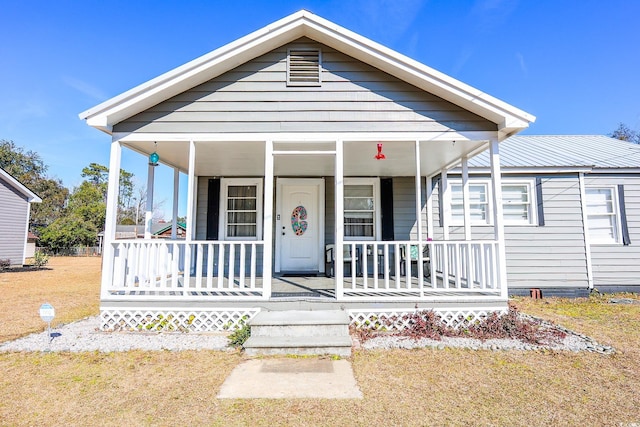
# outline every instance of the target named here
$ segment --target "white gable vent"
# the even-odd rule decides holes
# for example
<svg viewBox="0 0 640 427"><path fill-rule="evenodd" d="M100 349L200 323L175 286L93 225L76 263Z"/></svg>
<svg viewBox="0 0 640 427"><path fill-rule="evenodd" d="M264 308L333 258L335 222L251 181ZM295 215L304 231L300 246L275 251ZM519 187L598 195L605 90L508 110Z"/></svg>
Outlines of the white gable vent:
<svg viewBox="0 0 640 427"><path fill-rule="evenodd" d="M306 49L290 49L288 53L287 66L287 85L292 86L319 86L321 83L321 51L318 49Z"/></svg>

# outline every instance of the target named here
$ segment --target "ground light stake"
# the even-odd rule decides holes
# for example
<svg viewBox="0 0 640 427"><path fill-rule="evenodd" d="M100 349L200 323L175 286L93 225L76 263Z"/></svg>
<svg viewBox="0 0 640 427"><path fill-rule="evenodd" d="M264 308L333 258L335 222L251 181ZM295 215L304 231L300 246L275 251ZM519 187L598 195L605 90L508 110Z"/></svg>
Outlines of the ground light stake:
<svg viewBox="0 0 640 427"><path fill-rule="evenodd" d="M47 332L47 347L50 348L51 339L51 322L55 316L55 309L50 303L45 303L40 306L40 311L39 309L41 319L48 324Z"/></svg>

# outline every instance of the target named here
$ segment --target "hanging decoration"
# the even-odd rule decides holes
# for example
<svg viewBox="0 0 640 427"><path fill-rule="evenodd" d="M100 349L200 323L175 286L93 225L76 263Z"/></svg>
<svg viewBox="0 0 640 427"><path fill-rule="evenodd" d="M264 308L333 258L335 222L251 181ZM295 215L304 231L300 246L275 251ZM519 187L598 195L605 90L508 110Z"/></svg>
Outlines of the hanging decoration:
<svg viewBox="0 0 640 427"><path fill-rule="evenodd" d="M155 150L154 151L149 157L149 165L153 166L157 166L160 159L160 157L157 153L157 142L154 142L155 146Z"/></svg>
<svg viewBox="0 0 640 427"><path fill-rule="evenodd" d="M378 160L386 159L386 157L382 152L383 145L382 143L378 143L377 146L377 154L373 157Z"/></svg>
<svg viewBox="0 0 640 427"><path fill-rule="evenodd" d="M291 219L291 223L293 231L294 231L295 235L300 236L304 234L307 229L308 225L307 220L306 222L307 216L307 212L304 206L298 205L292 212Z"/></svg>

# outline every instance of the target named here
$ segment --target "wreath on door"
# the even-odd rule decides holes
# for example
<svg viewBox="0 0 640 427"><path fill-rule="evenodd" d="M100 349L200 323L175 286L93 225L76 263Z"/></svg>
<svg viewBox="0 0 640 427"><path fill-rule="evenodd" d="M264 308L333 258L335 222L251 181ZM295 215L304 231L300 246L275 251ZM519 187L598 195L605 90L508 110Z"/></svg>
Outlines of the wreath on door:
<svg viewBox="0 0 640 427"><path fill-rule="evenodd" d="M293 211L291 217L291 222L292 228L296 236L300 236L304 234L308 226L307 220L307 212L304 206L298 205Z"/></svg>

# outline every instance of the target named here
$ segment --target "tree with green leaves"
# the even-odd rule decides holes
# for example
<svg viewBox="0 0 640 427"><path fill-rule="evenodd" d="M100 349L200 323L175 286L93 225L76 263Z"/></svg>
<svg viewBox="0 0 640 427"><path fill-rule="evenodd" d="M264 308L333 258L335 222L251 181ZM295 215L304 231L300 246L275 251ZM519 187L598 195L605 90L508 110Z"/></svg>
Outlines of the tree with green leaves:
<svg viewBox="0 0 640 427"><path fill-rule="evenodd" d="M627 125L623 123L619 123L618 128L611 133L610 136L617 139L637 144L640 144L640 132L630 129Z"/></svg>
<svg viewBox="0 0 640 427"><path fill-rule="evenodd" d="M69 192L63 185L60 179L47 177L47 166L38 153L18 146L12 141L6 140L0 140L0 167L18 180L42 199L42 203L33 204L31 208L30 225L31 230L46 226L62 216L64 212L64 208Z"/></svg>

